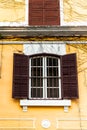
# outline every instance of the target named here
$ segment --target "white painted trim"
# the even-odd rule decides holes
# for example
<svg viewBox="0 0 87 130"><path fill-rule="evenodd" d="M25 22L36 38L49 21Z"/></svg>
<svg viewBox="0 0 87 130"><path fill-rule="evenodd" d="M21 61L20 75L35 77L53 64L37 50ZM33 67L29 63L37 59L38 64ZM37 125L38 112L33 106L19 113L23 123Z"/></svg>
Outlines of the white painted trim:
<svg viewBox="0 0 87 130"><path fill-rule="evenodd" d="M61 98L61 78L59 78L59 98ZM60 59L58 59L58 66L59 64L58 68L59 72L58 70L59 76L60 77L61 77L61 73L60 69L61 71L60 63Z"/></svg>
<svg viewBox="0 0 87 130"><path fill-rule="evenodd" d="M66 44L64 45L69 44L87 44L87 41L5 41L1 40L0 43L0 44L4 44L2 45L7 44L12 44L10 45L15 44L24 44L22 45L26 44L25 45L29 44L33 45L31 44L44 44L42 43L47 44Z"/></svg>
<svg viewBox="0 0 87 130"><path fill-rule="evenodd" d="M29 87L28 85L29 89L29 98L31 98L31 78L29 78ZM31 59L29 59L29 77L31 77Z"/></svg>
<svg viewBox="0 0 87 130"><path fill-rule="evenodd" d="M0 22L0 26L27 26L27 22Z"/></svg>
<svg viewBox="0 0 87 130"><path fill-rule="evenodd" d="M47 119L45 119L41 121L41 126L44 128L49 128L51 126L51 122Z"/></svg>
<svg viewBox="0 0 87 130"><path fill-rule="evenodd" d="M87 22L82 22L84 21L80 22L82 21L77 22L73 21L75 22L65 22L63 19L62 26L87 26Z"/></svg>
<svg viewBox="0 0 87 130"><path fill-rule="evenodd" d="M71 106L71 100L31 100L23 99L25 100L20 100L20 106Z"/></svg>
<svg viewBox="0 0 87 130"><path fill-rule="evenodd" d="M29 1L30 0L25 0L25 5L26 5L25 9L26 7L25 16L26 25L28 26L29 13L29 3L28 5Z"/></svg>
<svg viewBox="0 0 87 130"><path fill-rule="evenodd" d="M60 26L64 25L63 24L64 19L64 15L63 4L63 0L58 1L60 2Z"/></svg>

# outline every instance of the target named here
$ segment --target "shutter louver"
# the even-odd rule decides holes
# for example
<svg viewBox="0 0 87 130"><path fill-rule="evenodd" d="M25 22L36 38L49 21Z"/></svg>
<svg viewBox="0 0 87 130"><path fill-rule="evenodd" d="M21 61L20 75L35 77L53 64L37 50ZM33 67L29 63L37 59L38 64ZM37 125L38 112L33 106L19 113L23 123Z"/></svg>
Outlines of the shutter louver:
<svg viewBox="0 0 87 130"><path fill-rule="evenodd" d="M43 0L29 0L29 25L42 25L43 23Z"/></svg>
<svg viewBox="0 0 87 130"><path fill-rule="evenodd" d="M47 25L60 25L60 13L59 0L44 0L44 23L42 24Z"/></svg>
<svg viewBox="0 0 87 130"><path fill-rule="evenodd" d="M18 99L24 98L28 98L28 92L29 80L28 76L29 78L29 63L28 56L26 56L22 54L14 54L13 67L13 90L12 97L15 98L20 98Z"/></svg>
<svg viewBox="0 0 87 130"><path fill-rule="evenodd" d="M60 23L60 13L59 0L29 0L29 25L59 25Z"/></svg>
<svg viewBox="0 0 87 130"><path fill-rule="evenodd" d="M78 98L78 86L77 71L77 65L76 58L76 54L69 54L67 55L62 56L62 63L61 61L62 67L61 65L62 69L61 67L62 73L61 72L62 75L62 88L63 92L62 90L63 98Z"/></svg>

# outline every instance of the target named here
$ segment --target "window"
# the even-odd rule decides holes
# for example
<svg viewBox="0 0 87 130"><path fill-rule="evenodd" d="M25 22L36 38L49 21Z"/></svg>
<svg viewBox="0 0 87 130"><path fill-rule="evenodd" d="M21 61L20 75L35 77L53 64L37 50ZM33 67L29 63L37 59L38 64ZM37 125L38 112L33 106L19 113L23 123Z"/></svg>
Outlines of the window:
<svg viewBox="0 0 87 130"><path fill-rule="evenodd" d="M76 54L70 54L61 56L54 54L48 54L44 53L46 54L40 54L29 56L21 54L14 54L13 69L13 89L12 96L13 98L22 99L62 99L67 99L78 98L78 86L77 73L76 58Z"/></svg>
<svg viewBox="0 0 87 130"><path fill-rule="evenodd" d="M61 98L61 85L60 81L61 83L60 78L60 59L58 57L50 56L36 56L38 57L33 57L30 59L30 63L29 84L30 86L29 93L30 91L29 95L30 97L28 98L42 98L46 99L53 98L59 98L57 99Z"/></svg>
<svg viewBox="0 0 87 130"><path fill-rule="evenodd" d="M29 25L60 25L60 11L59 7L60 9L59 4L59 0L29 0Z"/></svg>

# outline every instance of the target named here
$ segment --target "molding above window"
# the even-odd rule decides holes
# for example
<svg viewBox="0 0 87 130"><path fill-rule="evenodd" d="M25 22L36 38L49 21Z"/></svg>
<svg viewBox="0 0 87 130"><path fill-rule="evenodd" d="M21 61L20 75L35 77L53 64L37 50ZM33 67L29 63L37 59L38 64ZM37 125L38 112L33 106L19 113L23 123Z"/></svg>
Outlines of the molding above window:
<svg viewBox="0 0 87 130"><path fill-rule="evenodd" d="M15 26L17 27L12 26L14 27L10 26L4 27L0 26L0 34L3 36L7 36L22 37L36 37L34 36L39 37L37 36L42 37L48 36L46 37L50 37L54 36L52 37L65 36L72 36L70 37L79 36L87 36L87 26L42 26L44 27L38 26L40 27L34 26L30 26L32 27L23 25L26 24L25 22L24 24L21 25L23 26ZM0 24L2 25L1 22Z"/></svg>
<svg viewBox="0 0 87 130"><path fill-rule="evenodd" d="M71 100L32 100L22 99L24 100L20 100L20 106L24 107L22 108L29 106L63 106L64 107L64 111L67 112L68 112L68 107L71 106Z"/></svg>

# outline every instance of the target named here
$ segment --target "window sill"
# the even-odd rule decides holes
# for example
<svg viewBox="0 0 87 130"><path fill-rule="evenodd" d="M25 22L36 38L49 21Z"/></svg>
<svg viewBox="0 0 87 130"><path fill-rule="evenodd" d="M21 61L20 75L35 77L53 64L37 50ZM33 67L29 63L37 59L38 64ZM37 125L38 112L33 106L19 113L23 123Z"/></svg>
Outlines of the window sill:
<svg viewBox="0 0 87 130"><path fill-rule="evenodd" d="M20 100L20 107L21 105L24 109L24 111L28 111L26 110L27 108L27 106L63 106L64 107L64 111L67 112L68 112L68 107L71 106L71 100L32 100L22 99L24 100Z"/></svg>

